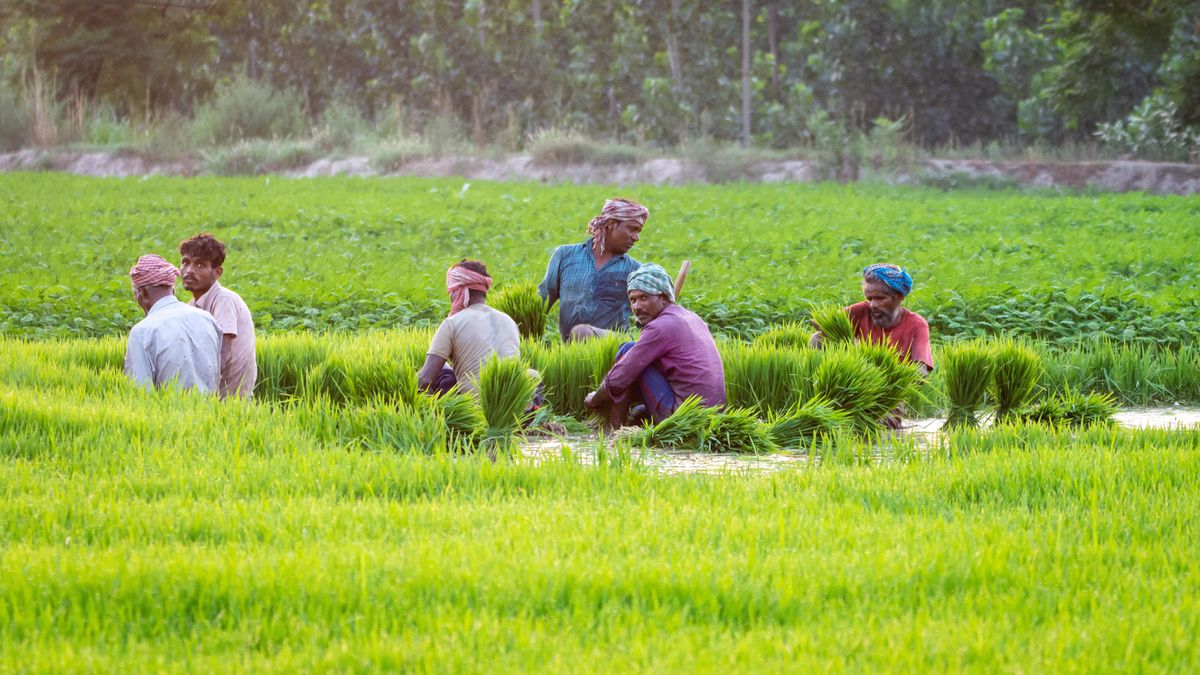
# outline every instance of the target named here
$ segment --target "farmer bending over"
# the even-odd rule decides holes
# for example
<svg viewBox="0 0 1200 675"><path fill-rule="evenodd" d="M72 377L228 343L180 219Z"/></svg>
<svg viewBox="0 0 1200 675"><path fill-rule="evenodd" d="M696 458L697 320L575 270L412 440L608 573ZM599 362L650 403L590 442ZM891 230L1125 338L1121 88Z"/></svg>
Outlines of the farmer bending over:
<svg viewBox="0 0 1200 675"><path fill-rule="evenodd" d="M559 328L563 341L587 339L605 334L611 330L627 327L630 311L626 295L626 278L640 266L638 262L626 254L638 240L649 214L645 207L630 200L615 198L606 201L600 214L591 220L588 226L589 239L579 244L558 246L553 253L538 291L549 307L560 301Z"/></svg>
<svg viewBox="0 0 1200 675"><path fill-rule="evenodd" d="M694 313L674 303L672 280L658 264L645 264L628 276L628 298L642 331L638 341L622 344L617 353L616 362L605 377L599 389L586 397L585 404L593 410L607 411L609 426L618 427L625 423L631 405L639 400L645 405L646 414L656 422L669 417L680 403L692 396L699 396L706 406L722 406L726 399L723 366L712 336L705 322Z"/></svg>
<svg viewBox="0 0 1200 675"><path fill-rule="evenodd" d="M221 348L219 394L223 398L233 395L248 399L252 397L257 378L255 343L255 325L247 305L237 293L222 286L218 281L222 275L226 252L224 244L209 234L199 234L180 243L182 281L184 288L192 293L193 298L188 304L208 312L214 317L223 334Z"/></svg>
<svg viewBox="0 0 1200 675"><path fill-rule="evenodd" d="M901 306L905 298L912 291L913 279L906 270L892 264L877 263L866 267L863 272L862 289L865 300L846 308L854 327L856 339L877 342L886 341L905 360L914 364L924 377L933 369L928 324L923 317ZM901 410L896 410L883 422L890 428L899 429ZM811 338L810 345L820 349L823 336L818 330Z"/></svg>
<svg viewBox="0 0 1200 675"><path fill-rule="evenodd" d="M221 341L221 330L212 316L202 310L183 304L174 296L173 288L180 271L158 255L142 255L130 272L134 299L147 315L132 328L128 340L124 370L133 381L147 388L163 386L173 381L183 388L193 388L206 392L216 392L218 388Z"/></svg>
<svg viewBox="0 0 1200 675"><path fill-rule="evenodd" d="M448 317L441 322L431 342L426 359L418 376L418 384L422 390L433 393L446 393L457 384L461 391L477 392L477 376L486 360L494 354L501 358L518 356L520 339L517 325L509 316L487 305L486 296L492 282L483 263L478 261L462 260L447 270L446 285L451 301L451 309ZM448 361L453 367L445 366Z"/></svg>

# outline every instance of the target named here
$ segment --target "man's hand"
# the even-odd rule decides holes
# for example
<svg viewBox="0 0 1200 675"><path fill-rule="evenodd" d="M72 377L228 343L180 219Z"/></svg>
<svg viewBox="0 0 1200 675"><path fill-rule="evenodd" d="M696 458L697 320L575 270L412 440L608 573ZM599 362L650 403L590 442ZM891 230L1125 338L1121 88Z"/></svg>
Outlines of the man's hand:
<svg viewBox="0 0 1200 675"><path fill-rule="evenodd" d="M585 406L589 409L596 409L601 405L597 399L597 392L591 392L585 397L584 402Z"/></svg>

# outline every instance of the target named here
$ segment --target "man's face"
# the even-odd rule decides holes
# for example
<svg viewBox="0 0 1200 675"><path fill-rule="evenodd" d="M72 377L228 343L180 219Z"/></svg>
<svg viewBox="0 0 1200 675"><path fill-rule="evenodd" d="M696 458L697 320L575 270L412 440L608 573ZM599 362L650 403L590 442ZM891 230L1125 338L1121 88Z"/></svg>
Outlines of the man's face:
<svg viewBox="0 0 1200 675"><path fill-rule="evenodd" d="M208 259L183 255L181 262L181 269L183 285L185 289L199 296L208 291L221 275L222 267L214 267Z"/></svg>
<svg viewBox="0 0 1200 675"><path fill-rule="evenodd" d="M890 328L898 322L900 317L900 306L904 297L885 284L877 281L864 281L862 285L863 294L869 306L869 311L873 324L882 328Z"/></svg>
<svg viewBox="0 0 1200 675"><path fill-rule="evenodd" d="M629 290L628 295L630 304L639 324L644 326L659 316L669 303L666 296L662 294L649 294L639 290Z"/></svg>
<svg viewBox="0 0 1200 675"><path fill-rule="evenodd" d="M615 254L623 254L629 251L639 240L643 225L635 220L618 221L612 225L610 230L606 237L606 248Z"/></svg>

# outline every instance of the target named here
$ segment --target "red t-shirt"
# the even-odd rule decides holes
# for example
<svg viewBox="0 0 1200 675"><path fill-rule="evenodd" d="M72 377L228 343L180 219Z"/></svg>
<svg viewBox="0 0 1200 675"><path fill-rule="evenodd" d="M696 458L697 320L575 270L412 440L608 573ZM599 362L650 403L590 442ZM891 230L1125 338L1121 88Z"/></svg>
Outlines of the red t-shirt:
<svg viewBox="0 0 1200 675"><path fill-rule="evenodd" d="M871 319L868 302L864 301L852 305L846 308L858 338L881 342L886 338L902 357L913 363L922 363L932 370L933 364L930 345L928 324L923 317L902 307L900 320L893 327L886 329L874 325Z"/></svg>

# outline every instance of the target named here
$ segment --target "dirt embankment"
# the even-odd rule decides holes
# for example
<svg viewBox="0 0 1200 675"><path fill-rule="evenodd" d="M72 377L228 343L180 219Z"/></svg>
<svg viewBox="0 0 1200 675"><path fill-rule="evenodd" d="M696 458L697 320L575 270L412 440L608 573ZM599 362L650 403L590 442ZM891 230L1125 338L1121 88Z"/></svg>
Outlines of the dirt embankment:
<svg viewBox="0 0 1200 675"><path fill-rule="evenodd" d="M539 164L526 154L500 159L457 157L416 159L388 172L379 169L366 157L322 158L303 166L284 169L267 167L259 172L294 177L402 175L512 181L566 182L582 184L659 184L672 185L740 180L768 183L817 181L824 178L820 165L814 160L757 161L731 166L715 167L683 159L661 158L630 164L550 166ZM877 174L881 180L901 184L925 183L949 187L979 185L1101 190L1118 192L1137 191L1158 194L1190 195L1200 193L1200 165L1133 161L1066 162L1033 162L935 159L922 161L905 170ZM0 155L0 171L55 171L94 176L197 175L205 167L192 161L161 163L139 157L115 154L26 150Z"/></svg>

